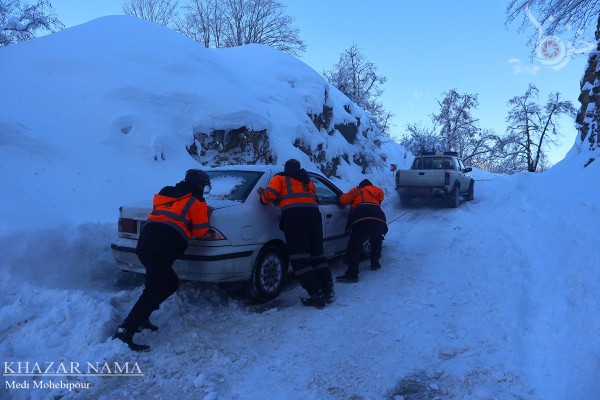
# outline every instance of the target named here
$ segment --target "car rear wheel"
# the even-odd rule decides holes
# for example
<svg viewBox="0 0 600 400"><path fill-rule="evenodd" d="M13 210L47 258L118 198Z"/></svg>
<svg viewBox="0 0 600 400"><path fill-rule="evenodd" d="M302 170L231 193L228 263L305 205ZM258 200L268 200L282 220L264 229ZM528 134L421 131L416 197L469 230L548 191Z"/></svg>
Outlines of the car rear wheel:
<svg viewBox="0 0 600 400"><path fill-rule="evenodd" d="M474 198L474 181L471 181L469 187L467 194L464 196L465 200L470 201L472 201Z"/></svg>
<svg viewBox="0 0 600 400"><path fill-rule="evenodd" d="M457 208L459 204L459 194L460 190L458 185L455 185L450 195L450 201L449 206L452 208Z"/></svg>
<svg viewBox="0 0 600 400"><path fill-rule="evenodd" d="M287 272L287 261L281 249L274 245L268 245L260 251L255 263L250 284L250 295L255 298L263 300L269 300L278 296L283 286L285 276Z"/></svg>
<svg viewBox="0 0 600 400"><path fill-rule="evenodd" d="M401 206L405 207L409 207L412 203L412 196L411 196L407 194L401 194L400 197Z"/></svg>

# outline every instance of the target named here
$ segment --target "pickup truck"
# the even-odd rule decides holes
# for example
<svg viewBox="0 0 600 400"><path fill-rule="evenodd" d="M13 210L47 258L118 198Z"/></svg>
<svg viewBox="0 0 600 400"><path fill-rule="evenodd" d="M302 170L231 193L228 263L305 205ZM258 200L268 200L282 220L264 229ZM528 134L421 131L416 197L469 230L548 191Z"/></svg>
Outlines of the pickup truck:
<svg viewBox="0 0 600 400"><path fill-rule="evenodd" d="M449 200L449 206L454 208L458 207L461 195L467 201L474 199L474 180L471 175L472 167L465 167L457 152L438 152L434 153L428 153L415 157L410 170L398 170L395 175L396 189L399 194L402 206L409 206L414 198L420 197L425 198L441 197Z"/></svg>

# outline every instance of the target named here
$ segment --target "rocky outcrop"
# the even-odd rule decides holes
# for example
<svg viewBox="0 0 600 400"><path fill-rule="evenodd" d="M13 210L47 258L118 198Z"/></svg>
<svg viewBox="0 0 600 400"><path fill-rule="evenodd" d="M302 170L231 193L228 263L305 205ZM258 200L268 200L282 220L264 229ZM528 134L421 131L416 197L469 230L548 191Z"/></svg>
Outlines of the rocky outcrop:
<svg viewBox="0 0 600 400"><path fill-rule="evenodd" d="M226 164L271 164L276 159L271 152L267 132L266 130L254 131L244 126L238 128L229 130L216 130L209 132L194 132L194 142L186 148L190 154L203 165L212 166L216 166Z"/></svg>
<svg viewBox="0 0 600 400"><path fill-rule="evenodd" d="M381 146L380 134L373 121L356 105L346 105L337 108L339 113L346 113L342 118L336 118L336 109L330 105L329 90L325 89L320 113L309 112L305 115L312 123L315 129L309 129L295 138L293 146L302 152L327 176L339 176L338 169L341 162L357 165L363 173L369 170L370 166L380 167L383 158L374 151ZM186 148L190 154L204 166L214 166L232 164L270 164L281 163L286 160L278 160L277 153L269 139L271 133L267 129L255 131L244 125L230 130L220 129L194 132L194 142ZM336 147L341 149L337 153L328 148L328 138L340 134L345 143ZM359 110L360 115L354 115L352 110ZM316 138L306 135L319 135ZM337 120L344 122L333 123Z"/></svg>
<svg viewBox="0 0 600 400"><path fill-rule="evenodd" d="M595 152L598 148L599 139L598 134L600 123L600 18L599 18L595 37L598 42L597 48L590 54L585 72L580 85L581 92L578 99L581 104L581 106L576 118L576 123L579 134L579 138L582 145L587 144L589 152ZM588 165L596 159L592 155L585 165Z"/></svg>

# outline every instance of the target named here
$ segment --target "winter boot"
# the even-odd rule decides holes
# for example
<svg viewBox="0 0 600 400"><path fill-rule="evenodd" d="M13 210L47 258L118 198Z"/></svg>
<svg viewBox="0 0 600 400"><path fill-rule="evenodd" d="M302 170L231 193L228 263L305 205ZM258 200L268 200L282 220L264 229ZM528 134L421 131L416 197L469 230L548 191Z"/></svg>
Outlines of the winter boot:
<svg viewBox="0 0 600 400"><path fill-rule="evenodd" d="M313 294L309 295L311 296L307 298L301 298L301 301L304 306L317 308L318 309L322 309L326 306L325 298L322 291L318 291Z"/></svg>
<svg viewBox="0 0 600 400"><path fill-rule="evenodd" d="M134 351L141 352L150 350L150 346L146 345L137 344L133 342L133 336L136 330L128 329L123 325L120 325L113 336L113 340L118 339L127 344L130 349Z"/></svg>
<svg viewBox="0 0 600 400"><path fill-rule="evenodd" d="M381 267L381 266L379 262L380 261L375 260L371 261L371 270L375 271L380 269Z"/></svg>
<svg viewBox="0 0 600 400"><path fill-rule="evenodd" d="M343 283L355 283L359 280L357 275L352 275L347 272L343 275L339 276L336 277L336 281Z"/></svg>
<svg viewBox="0 0 600 400"><path fill-rule="evenodd" d="M159 327L153 324L148 320L147 320L144 322L140 323L140 324L136 330L138 333L145 329L149 330L153 332L157 331L159 328Z"/></svg>
<svg viewBox="0 0 600 400"><path fill-rule="evenodd" d="M335 293L333 287L332 287L325 291L324 296L325 302L326 304L330 304L335 302Z"/></svg>

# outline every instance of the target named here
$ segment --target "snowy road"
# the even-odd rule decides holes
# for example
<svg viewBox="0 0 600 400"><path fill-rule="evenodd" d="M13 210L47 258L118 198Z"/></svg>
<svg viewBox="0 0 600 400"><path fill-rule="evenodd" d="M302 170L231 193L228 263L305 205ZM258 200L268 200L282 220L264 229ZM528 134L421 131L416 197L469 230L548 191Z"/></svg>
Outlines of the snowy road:
<svg viewBox="0 0 600 400"><path fill-rule="evenodd" d="M503 265L501 253L481 260L481 235L476 230L488 230L477 220L486 204L477 200L455 209L446 208L445 202L434 200L424 205L415 204L406 215L392 223L384 244L383 269L374 273L363 263L360 284L337 285L338 302L324 310L305 309L298 301L303 291L293 282L270 307L252 306L242 299L232 299L214 286L189 283L157 314L156 321L162 327L159 333L146 334L137 340L153 345L152 353L133 356L144 370L145 379L125 378L95 385L94 395L110 397L126 395L140 396L149 392L156 398L199 398L259 399L270 398L305 399L377 399L402 395L406 399L461 398L516 398L527 393L518 380L519 353L512 342L511 322L503 320L505 315L514 315L514 302L497 302L499 284L512 285L514 277L504 273L511 266ZM390 220L408 210L397 208L397 199L390 196L387 212ZM344 265L339 262L333 265L334 275L343 273ZM119 312L126 313L129 302L124 300ZM136 291L128 300L135 300Z"/></svg>
<svg viewBox="0 0 600 400"><path fill-rule="evenodd" d="M271 304L258 305L211 284L188 282L152 316L160 331L136 335L136 342L151 344L152 352L137 354L109 337L142 290L142 277L115 270L108 251L113 225L91 224L60 232L45 232L48 248L23 247L21 264L38 259L50 249L62 246L71 251L73 261L57 261L57 267L40 276L35 265L13 271L10 285L6 280L1 322L5 337L0 343L3 359L36 361L51 360L137 364L143 376L68 377L68 382L91 382L90 388L77 391L15 390L1 392L15 398L47 398L50 392L67 398L250 399L562 399L571 387L588 394L592 372L565 374L552 360L570 361L573 356L595 368L584 347L576 345L562 324L552 324L556 318L572 322L575 330L584 314L577 307L594 293L581 282L583 270L587 279L595 273L582 257L578 261L583 269L546 278L547 265L566 262L573 255L564 244L585 218L559 217L551 221L561 230L551 229L544 222L564 204L541 200L521 189L522 179L504 177L478 185L475 200L452 209L439 199L402 210L392 192L386 201L388 220L409 211L391 224L384 245L381 271L370 271L366 262L362 264L359 284L336 284L337 302L323 310L307 309L298 302L304 291L293 281ZM332 265L334 275L343 274L345 266L339 260ZM563 294L568 295L575 308L565 308Z"/></svg>

